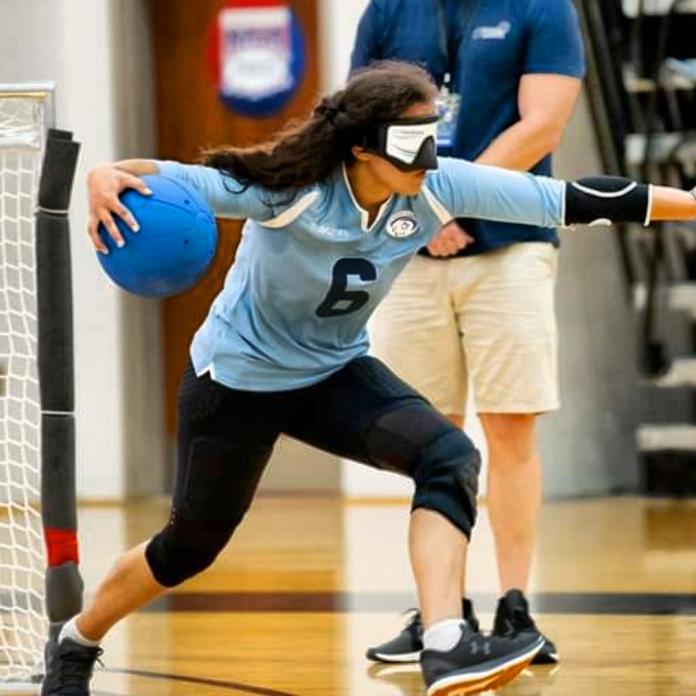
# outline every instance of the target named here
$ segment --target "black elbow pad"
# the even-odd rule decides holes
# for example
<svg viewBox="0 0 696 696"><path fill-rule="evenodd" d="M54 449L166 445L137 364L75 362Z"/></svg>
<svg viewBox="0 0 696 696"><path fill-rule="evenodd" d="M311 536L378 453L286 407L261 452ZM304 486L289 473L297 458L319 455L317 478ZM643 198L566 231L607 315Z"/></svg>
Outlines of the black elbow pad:
<svg viewBox="0 0 696 696"><path fill-rule="evenodd" d="M634 222L648 225L651 205L651 187L622 177L604 176L585 177L575 182L568 182L566 186L564 224L569 225L577 224L600 225L609 225L619 222Z"/></svg>

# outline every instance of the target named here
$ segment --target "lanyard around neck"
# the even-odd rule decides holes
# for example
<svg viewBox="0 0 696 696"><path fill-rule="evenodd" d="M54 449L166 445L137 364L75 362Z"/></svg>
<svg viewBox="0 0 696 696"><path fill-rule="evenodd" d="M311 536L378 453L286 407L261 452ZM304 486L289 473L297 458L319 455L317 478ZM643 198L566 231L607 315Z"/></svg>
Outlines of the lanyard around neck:
<svg viewBox="0 0 696 696"><path fill-rule="evenodd" d="M436 0L436 11L438 23L438 27L439 47L442 54L445 57L447 65L449 65L449 34L446 13L446 9L444 4L444 0Z"/></svg>

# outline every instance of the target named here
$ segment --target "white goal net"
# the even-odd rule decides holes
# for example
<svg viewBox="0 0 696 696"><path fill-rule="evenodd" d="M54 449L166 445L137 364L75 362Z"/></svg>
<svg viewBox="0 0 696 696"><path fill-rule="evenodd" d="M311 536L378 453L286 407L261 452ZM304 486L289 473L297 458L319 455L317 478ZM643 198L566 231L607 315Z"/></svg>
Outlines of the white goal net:
<svg viewBox="0 0 696 696"><path fill-rule="evenodd" d="M46 130L52 119L52 90L50 85L0 86L0 694L9 691L12 684L32 682L42 670L42 650L47 631L44 607L44 547L39 507L41 460L41 416L37 358L37 305L34 230L34 214Z"/></svg>

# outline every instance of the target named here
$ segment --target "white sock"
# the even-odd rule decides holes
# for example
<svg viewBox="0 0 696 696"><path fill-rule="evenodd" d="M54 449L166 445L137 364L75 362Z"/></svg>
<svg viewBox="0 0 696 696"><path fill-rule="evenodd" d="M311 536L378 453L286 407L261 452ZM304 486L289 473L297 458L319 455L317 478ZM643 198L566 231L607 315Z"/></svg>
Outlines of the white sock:
<svg viewBox="0 0 696 696"><path fill-rule="evenodd" d="M461 619L449 619L437 623L433 625L424 632L423 639L424 648L428 650L434 650L444 652L452 650L459 641L461 637L464 623Z"/></svg>
<svg viewBox="0 0 696 696"><path fill-rule="evenodd" d="M68 638L78 644L87 647L97 647L100 645L99 641L92 641L84 637L80 632L77 626L76 616L65 623L60 633L58 641L59 643L66 638Z"/></svg>

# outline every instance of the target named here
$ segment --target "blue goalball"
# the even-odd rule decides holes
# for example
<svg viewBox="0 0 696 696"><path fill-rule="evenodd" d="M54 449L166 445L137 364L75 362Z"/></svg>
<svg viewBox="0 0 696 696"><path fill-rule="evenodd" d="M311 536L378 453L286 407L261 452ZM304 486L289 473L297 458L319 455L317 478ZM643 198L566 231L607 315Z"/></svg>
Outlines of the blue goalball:
<svg viewBox="0 0 696 696"><path fill-rule="evenodd" d="M131 189L122 193L120 199L131 212L140 226L140 232L134 232L117 216L113 216L125 241L125 246L118 248L104 226L100 225L99 232L109 250L109 255L97 253L101 266L114 283L122 289L140 296L161 298L184 292L195 284L205 273L214 257L217 243L217 230L212 209L198 191L180 181L158 175L149 175L142 178L153 193L149 197Z"/></svg>

